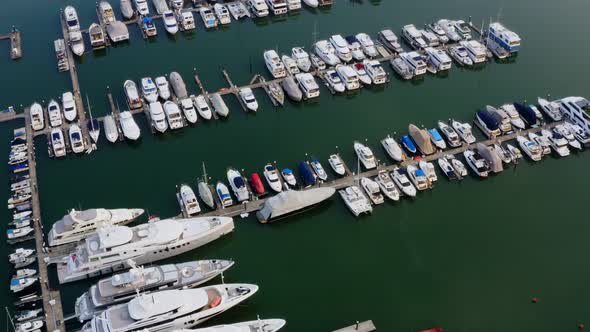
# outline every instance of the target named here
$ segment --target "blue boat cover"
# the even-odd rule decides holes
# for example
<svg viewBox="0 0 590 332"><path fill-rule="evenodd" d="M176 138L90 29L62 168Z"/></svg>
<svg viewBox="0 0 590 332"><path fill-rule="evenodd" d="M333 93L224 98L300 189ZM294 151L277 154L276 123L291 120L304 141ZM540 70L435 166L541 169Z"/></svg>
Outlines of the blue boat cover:
<svg viewBox="0 0 590 332"><path fill-rule="evenodd" d="M355 36L351 35L350 36L346 36L345 39L348 42L346 43L352 44L356 42L359 42L357 38Z"/></svg>
<svg viewBox="0 0 590 332"><path fill-rule="evenodd" d="M442 141L443 139L440 134L436 128L433 128L428 130L430 134L435 141Z"/></svg>
<svg viewBox="0 0 590 332"><path fill-rule="evenodd" d="M11 286L18 286L19 284L19 279L15 278L14 278L12 279L11 280Z"/></svg>
<svg viewBox="0 0 590 332"><path fill-rule="evenodd" d="M275 167L271 165L268 165L264 168L269 171L274 171L276 168Z"/></svg>
<svg viewBox="0 0 590 332"><path fill-rule="evenodd" d="M523 119L528 125L532 125L536 123L536 115L534 111L528 106L526 106L523 104L515 102L513 104L516 109Z"/></svg>
<svg viewBox="0 0 590 332"><path fill-rule="evenodd" d="M499 126L498 122L492 115L485 111L479 111L478 110L477 115L484 123L488 130L496 130L500 127Z"/></svg>
<svg viewBox="0 0 590 332"><path fill-rule="evenodd" d="M60 137L59 133L53 133L52 135L52 139L56 140L60 138Z"/></svg>
<svg viewBox="0 0 590 332"><path fill-rule="evenodd" d="M79 140L81 139L80 134L76 132L77 133L73 133L72 136L74 138Z"/></svg>
<svg viewBox="0 0 590 332"><path fill-rule="evenodd" d="M315 184L316 182L315 176L313 175L312 171L309 166L305 161L300 161L298 164L298 168L301 176L303 179L306 186L310 186Z"/></svg>
<svg viewBox="0 0 590 332"><path fill-rule="evenodd" d="M286 168L281 171L285 174L293 174L293 171L291 169L287 168Z"/></svg>
<svg viewBox="0 0 590 332"><path fill-rule="evenodd" d="M233 180L234 185L238 188L244 187L245 185L245 183L242 177L240 175L239 177L235 177Z"/></svg>
<svg viewBox="0 0 590 332"><path fill-rule="evenodd" d="M414 143L411 138L407 135L404 135L401 140L402 144L411 152L413 153L416 152L416 147Z"/></svg>
<svg viewBox="0 0 590 332"><path fill-rule="evenodd" d="M416 176L426 176L423 170L419 169L417 169L415 173L416 173Z"/></svg>

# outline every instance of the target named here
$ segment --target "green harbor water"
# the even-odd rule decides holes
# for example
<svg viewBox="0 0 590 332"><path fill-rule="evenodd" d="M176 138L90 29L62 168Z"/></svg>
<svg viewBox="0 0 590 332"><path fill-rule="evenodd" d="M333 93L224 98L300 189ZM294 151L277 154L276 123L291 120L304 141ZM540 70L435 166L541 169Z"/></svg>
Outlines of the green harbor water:
<svg viewBox="0 0 590 332"><path fill-rule="evenodd" d="M130 26L131 42L98 53L88 52L77 62L82 93L89 96L95 117L109 112L105 93L109 85L120 106L124 105L122 81L177 71L183 76L191 93L198 93L191 76L195 67L209 92L226 86L220 71L225 66L236 84L246 84L255 73L265 73L262 51L272 47L286 53L295 45L310 48L313 41L334 34L371 33L391 26L398 34L404 24L421 25L440 18L473 18L475 23L497 18L523 38L520 55L510 63L489 63L476 71L454 68L445 77L428 75L420 81L403 82L395 78L382 89L365 89L353 95L331 96L323 86L319 100L274 109L262 90L254 91L261 106L257 114L245 114L233 96L224 97L231 111L228 119L208 122L165 135L151 136L144 115L135 116L142 129L142 142L110 144L102 137L96 153L57 160L48 158L46 137L36 138L42 218L46 230L70 208L139 207L165 218L179 213L174 186L185 181L195 187L204 161L213 180L224 179L227 166L259 173L266 162L275 161L281 167L293 167L308 154L324 160L338 148L348 164L354 167L353 140L366 140L380 160L389 162L378 142L389 133L405 132L409 123L432 126L440 119L454 118L470 122L477 108L519 100L536 101L537 96L590 95L588 2L576 0L455 1L445 2L430 0L410 2L337 0L330 10L307 10L282 18L240 21L214 31L205 31L199 17L197 32L169 37L158 19L159 37L145 42L136 26ZM256 283L261 290L248 301L204 325L228 323L261 318L284 318L288 322L284 331L328 332L361 320L373 319L379 331L413 331L438 326L450 331L575 331L579 322L589 324L590 226L587 215L590 153L581 151L561 160L551 156L536 164L527 161L483 181L470 177L459 183L449 183L441 174L434 190L418 194L419 198L376 206L372 215L355 220L337 195L316 209L270 225L261 225L252 217L235 220L236 232L202 248L163 262L211 258L232 258L237 264L225 274L225 282ZM57 73L52 41L61 35L58 11L70 3L76 7L83 27L96 20L94 1L58 1L6 0L0 18L5 32L14 24L23 32L23 58L15 62L9 60L8 40L0 43L1 107L25 105L57 97L70 88L69 73ZM72 314L75 299L97 279L59 286L53 266L51 285L61 290L65 315ZM0 124L5 143L0 145L0 154L6 155L13 129L24 125L17 122ZM11 307L14 299L6 286L1 288L1 305ZM6 269L6 285L12 272L6 260L0 260L0 268ZM112 0L116 15L120 17L118 1ZM12 248L1 243L2 251L7 255ZM68 330L75 330L77 325L68 323ZM5 196L10 194L6 180Z"/></svg>

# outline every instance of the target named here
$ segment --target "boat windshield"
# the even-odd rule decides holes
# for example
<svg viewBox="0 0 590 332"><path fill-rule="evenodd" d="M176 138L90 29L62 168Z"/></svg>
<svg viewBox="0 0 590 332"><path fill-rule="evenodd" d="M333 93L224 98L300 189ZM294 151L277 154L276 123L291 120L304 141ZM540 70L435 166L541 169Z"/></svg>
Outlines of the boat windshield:
<svg viewBox="0 0 590 332"><path fill-rule="evenodd" d="M71 19L67 21L68 26L70 27L74 27L78 25L78 21L75 19Z"/></svg>

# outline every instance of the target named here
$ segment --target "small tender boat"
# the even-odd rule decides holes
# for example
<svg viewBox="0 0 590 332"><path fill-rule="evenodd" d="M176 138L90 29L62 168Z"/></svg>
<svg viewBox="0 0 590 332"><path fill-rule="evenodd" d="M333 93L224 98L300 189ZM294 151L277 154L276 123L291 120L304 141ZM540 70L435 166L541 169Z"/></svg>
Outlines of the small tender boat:
<svg viewBox="0 0 590 332"><path fill-rule="evenodd" d="M357 156L363 165L366 169L372 169L377 167L377 162L375 157L371 149L363 144L357 141L355 141L353 145L354 150L357 155Z"/></svg>
<svg viewBox="0 0 590 332"><path fill-rule="evenodd" d="M216 186L216 192L220 201L221 201L222 207L223 208L233 205L233 201L231 197L230 193L227 187L224 183L220 182L218 182Z"/></svg>
<svg viewBox="0 0 590 332"><path fill-rule="evenodd" d="M249 192L243 177L241 176L240 172L233 168L229 168L227 172L227 179L238 201L239 202L243 202L249 200L250 196Z"/></svg>
<svg viewBox="0 0 590 332"><path fill-rule="evenodd" d="M320 162L316 159L315 159L311 161L310 164L313 170L317 177L318 178L323 181L326 181L328 176Z"/></svg>
<svg viewBox="0 0 590 332"><path fill-rule="evenodd" d="M399 201L400 194L387 170L380 170L377 177L374 178L374 180L379 186L379 187L385 196L394 201Z"/></svg>
<svg viewBox="0 0 590 332"><path fill-rule="evenodd" d="M256 112L258 108L258 103L253 93L252 89L248 88L244 88L239 90L239 95L241 99L246 106L247 109L251 111Z"/></svg>
<svg viewBox="0 0 590 332"><path fill-rule="evenodd" d="M53 154L56 157L62 157L66 155L66 152L64 136L61 128L53 128L51 131L50 135Z"/></svg>
<svg viewBox="0 0 590 332"><path fill-rule="evenodd" d="M82 138L82 132L79 126L75 123L69 127L69 132L70 144L73 152L76 153L81 153L85 151L85 147L84 142Z"/></svg>
<svg viewBox="0 0 590 332"><path fill-rule="evenodd" d="M139 127L135 121L132 114L128 111L120 112L120 122L122 131L124 136L128 139L134 141L139 139L140 135L140 131Z"/></svg>
<svg viewBox="0 0 590 332"><path fill-rule="evenodd" d="M192 216L201 212L201 209L195 194L193 190L189 185L185 184L181 184L179 190L178 194L181 202L182 203L182 207L187 216Z"/></svg>
<svg viewBox="0 0 590 332"><path fill-rule="evenodd" d="M50 126L52 127L56 127L61 126L62 122L61 111L59 105L56 101L52 99L49 103L48 106L47 110L48 110Z"/></svg>
<svg viewBox="0 0 590 332"><path fill-rule="evenodd" d="M105 135L108 141L112 143L114 143L118 140L119 134L117 126L115 121L112 115L106 115L104 119L104 123Z"/></svg>
<svg viewBox="0 0 590 332"><path fill-rule="evenodd" d="M361 177L360 182L361 186L373 204L377 205L380 204L384 203L384 198L382 194L381 193L380 186L373 180L366 177Z"/></svg>
<svg viewBox="0 0 590 332"><path fill-rule="evenodd" d="M278 170L273 165L269 164L268 164L264 166L264 170L263 174L268 184L273 191L277 192L281 192L283 188L280 179Z"/></svg>
<svg viewBox="0 0 590 332"><path fill-rule="evenodd" d="M395 141L396 140L389 135L384 139L380 141L387 154L394 160L399 162L404 160L405 158L403 151L399 145L396 141Z"/></svg>
<svg viewBox="0 0 590 332"><path fill-rule="evenodd" d="M337 175L343 176L346 174L346 170L344 166L344 164L342 160L338 154L334 154L330 155L328 160L331 167Z"/></svg>
<svg viewBox="0 0 590 332"><path fill-rule="evenodd" d="M204 96L200 95L194 98L194 104L200 116L209 121L212 117L212 113L211 109Z"/></svg>
<svg viewBox="0 0 590 332"><path fill-rule="evenodd" d="M290 186L294 188L297 184L296 178L292 170L288 168L284 168L281 172L281 175L286 183Z"/></svg>
<svg viewBox="0 0 590 332"><path fill-rule="evenodd" d="M392 177L394 182L404 195L411 197L415 197L417 193L416 188L412 184L409 179L406 171L400 168L395 168L392 173Z"/></svg>
<svg viewBox="0 0 590 332"><path fill-rule="evenodd" d="M257 173L252 173L250 177L250 183L251 187L256 195L262 195L266 194L266 191L260 177Z"/></svg>

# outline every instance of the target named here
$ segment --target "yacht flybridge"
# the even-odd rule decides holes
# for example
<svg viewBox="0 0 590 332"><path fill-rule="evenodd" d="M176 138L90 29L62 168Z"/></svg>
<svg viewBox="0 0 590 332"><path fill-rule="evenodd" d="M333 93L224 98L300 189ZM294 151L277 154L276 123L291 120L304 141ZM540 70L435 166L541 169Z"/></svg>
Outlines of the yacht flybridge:
<svg viewBox="0 0 590 332"><path fill-rule="evenodd" d="M75 250L60 261L57 267L60 284L119 270L129 267L129 259L134 260L136 264L144 264L175 256L204 245L234 230L233 218L223 217L197 217L184 219L168 219L151 222L134 227L107 225L100 227L96 233L79 242Z"/></svg>

